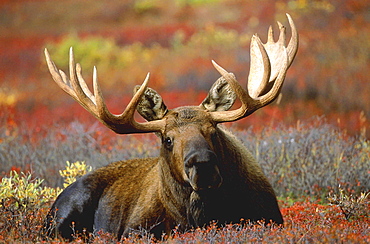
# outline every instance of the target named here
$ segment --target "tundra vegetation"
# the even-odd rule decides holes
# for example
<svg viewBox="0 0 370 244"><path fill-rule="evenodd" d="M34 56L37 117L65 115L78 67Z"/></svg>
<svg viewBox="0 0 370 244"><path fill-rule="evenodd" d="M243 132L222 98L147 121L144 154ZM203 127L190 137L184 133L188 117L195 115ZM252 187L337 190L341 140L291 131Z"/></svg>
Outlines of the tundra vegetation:
<svg viewBox="0 0 370 244"><path fill-rule="evenodd" d="M118 137L93 121L89 115L69 100L51 84L42 55L43 48L47 46L59 67L67 69L65 55L70 46L74 46L77 60L86 68L97 65L100 76L106 77L104 85L108 107L117 112L128 101L129 96L118 103L114 94L124 92L124 87L136 84L148 70L152 72L151 85L159 90L168 103L177 106L201 101L216 75L209 61L214 58L241 78L246 76L247 58L250 35L265 29L276 20L281 20L286 12L291 14L298 28L302 42L297 58L290 70L282 92L283 96L279 104L272 104L240 123L228 127L257 158L277 194L285 225L283 229L244 222L220 227L214 224L184 232L174 229L169 239L158 240L165 243L264 242L292 243L299 242L332 242L369 243L369 166L370 158L368 93L370 85L368 81L370 38L367 1L328 0L322 1L259 1L254 2L213 0L207 1L173 1L176 6L157 1L112 1L102 13L99 1L91 1L88 7L82 9L78 7L83 1L10 1L0 6L2 17L0 32L1 45L0 88L0 240L4 242L42 242L39 234L44 218L56 195L83 172L101 167L114 161L139 157L158 156L159 142L155 136L149 135ZM122 240L123 243L152 243L154 238L147 229L138 229ZM110 234L100 233L93 242L115 242ZM180 87L186 80L190 87Z"/></svg>
<svg viewBox="0 0 370 244"><path fill-rule="evenodd" d="M232 242L254 241L261 242L298 242L303 241L325 242L338 241L358 243L369 243L369 176L370 142L365 138L353 137L330 125L323 118L316 118L305 123L299 123L293 127L281 125L276 128L267 128L257 134L250 130L242 130L235 128L230 128L243 142L259 160L262 167L278 196L281 209L285 222L283 229L255 224L244 223L240 224L236 223L221 227L211 224L206 227L190 230L184 233L174 229L169 239L159 241L167 243ZM111 161L123 158L154 156L158 153L158 140L152 135L119 137L106 137L103 132L107 132L101 127L92 128L79 122L74 122L65 127L56 124L51 127L35 131L26 130L20 126L14 127L3 121L6 126L1 128L2 145L0 149L1 161L7 162L12 171L4 175L0 184L0 224L0 239L6 241L41 241L40 232L45 216L56 196L65 186L92 168L97 168ZM155 240L146 228L133 231L127 238L122 239L122 243L150 243ZM93 240L97 243L114 242L110 234L101 233ZM72 158L76 158L76 152L85 162L65 163ZM34 137L32 141L27 140L30 134ZM6 141L10 134L14 136ZM18 162L35 162L24 164ZM87 147L84 142L89 142Z"/></svg>

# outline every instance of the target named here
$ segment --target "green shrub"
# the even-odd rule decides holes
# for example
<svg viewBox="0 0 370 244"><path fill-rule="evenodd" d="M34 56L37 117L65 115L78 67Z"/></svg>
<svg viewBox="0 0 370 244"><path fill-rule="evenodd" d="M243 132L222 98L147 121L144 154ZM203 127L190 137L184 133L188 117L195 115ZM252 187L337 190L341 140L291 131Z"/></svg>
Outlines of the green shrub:
<svg viewBox="0 0 370 244"><path fill-rule="evenodd" d="M75 57L75 61L81 64L83 68L92 70L92 66L97 66L103 70L108 67L112 68L118 63L115 62L116 54L118 47L113 39L105 38L97 36L92 36L88 38L81 38L74 34L69 34L64 37L60 42L47 44L47 48L52 55L52 59L60 69L64 70L68 70L68 66L69 60L68 55L70 47L73 47Z"/></svg>
<svg viewBox="0 0 370 244"><path fill-rule="evenodd" d="M61 189L57 188L41 187L43 180L41 179L33 179L30 173L27 174L23 173L18 174L16 171L11 171L9 177L3 177L0 186L0 235L5 236L11 236L16 239L29 238L36 238L42 225L43 218L50 204L56 197L60 193Z"/></svg>
<svg viewBox="0 0 370 244"><path fill-rule="evenodd" d="M68 160L66 163L66 167L64 170L60 170L59 173L64 179L63 187L66 188L66 187L74 182L80 177L91 171L92 171L92 167L85 164L85 162L83 162L77 161L71 164Z"/></svg>
<svg viewBox="0 0 370 244"><path fill-rule="evenodd" d="M9 206L6 202L10 201L14 203L10 209L13 211L23 211L24 209L36 207L40 206L47 202L51 199L53 199L60 193L60 189L56 188L56 189L48 187L41 187L43 180L41 179L32 179L32 175L30 173L26 174L22 172L19 174L15 171L11 171L9 177L3 177L0 186L0 191L1 207Z"/></svg>
<svg viewBox="0 0 370 244"><path fill-rule="evenodd" d="M40 230L43 224L43 220L51 204L56 198L62 190L61 188L42 187L43 179L33 178L31 173L18 173L15 171L11 171L8 177L1 178L0 187L0 236L7 236L15 239L30 238L34 239L39 237ZM66 187L73 182L79 177L92 170L92 166L88 166L83 162L76 161L78 162L71 163L67 161L65 169L59 172L64 179L65 182L63 186Z"/></svg>

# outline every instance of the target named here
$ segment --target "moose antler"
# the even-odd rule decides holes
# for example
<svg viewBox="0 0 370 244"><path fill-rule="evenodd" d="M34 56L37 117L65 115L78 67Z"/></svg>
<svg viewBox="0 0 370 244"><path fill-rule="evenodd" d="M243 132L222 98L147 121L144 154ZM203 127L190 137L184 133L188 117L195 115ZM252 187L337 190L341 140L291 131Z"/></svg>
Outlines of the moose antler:
<svg viewBox="0 0 370 244"><path fill-rule="evenodd" d="M79 103L88 111L109 128L119 134L142 133L154 132L161 131L165 125L163 120L159 120L141 123L135 121L134 117L135 109L139 102L147 87L147 84L149 80L149 72L144 81L127 106L123 113L119 115L114 115L108 110L104 101L100 87L98 83L96 66L94 67L93 74L93 93L91 92L83 78L80 63L75 65L73 51L71 47L70 50L69 69L70 77L69 79L63 71L57 69L56 65L51 59L47 49L45 49L45 54L48 67L51 74L54 80L62 89Z"/></svg>
<svg viewBox="0 0 370 244"><path fill-rule="evenodd" d="M236 79L234 74L228 72L212 60L213 65L218 71L227 81L239 98L242 104L240 108L231 111L211 112L213 120L220 123L225 122L236 121L249 115L258 109L270 103L278 97L285 78L286 73L292 62L296 54L298 47L298 34L292 18L287 14L288 19L292 32L292 36L287 47L285 46L286 36L286 28L278 21L280 32L279 38L276 43L273 39L273 31L271 25L269 29L268 40L264 45L258 36L253 35L251 43L251 63L249 76L247 90L243 89Z"/></svg>

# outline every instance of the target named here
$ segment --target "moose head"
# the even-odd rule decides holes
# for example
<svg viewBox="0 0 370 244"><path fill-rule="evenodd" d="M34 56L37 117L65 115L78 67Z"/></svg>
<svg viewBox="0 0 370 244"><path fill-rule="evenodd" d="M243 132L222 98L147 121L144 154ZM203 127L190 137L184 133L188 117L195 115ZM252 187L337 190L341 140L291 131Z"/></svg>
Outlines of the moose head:
<svg viewBox="0 0 370 244"><path fill-rule="evenodd" d="M116 115L108 111L98 82L96 67L93 72L93 93L88 87L82 76L81 66L75 63L72 47L70 50L69 77L55 66L46 49L45 53L49 70L55 82L87 110L106 126L118 134L145 133L156 133L161 139L162 144L159 157L153 158L134 159L112 163L84 176L68 187L60 194L49 212L45 225L46 234L50 236L59 233L66 238L71 238L71 221L75 224L74 229L80 231L84 229L92 232L101 230L114 233L119 237L127 234L133 229L140 227L148 228L159 236L164 232L169 233L176 225L185 229L194 226L201 226L215 219L219 224L237 222L242 219L273 221L280 225L283 221L274 191L256 161L239 140L218 124L242 119L275 100L280 93L287 71L295 56L298 46L298 35L291 17L287 15L292 31L292 37L286 46L286 31L284 26L278 22L280 33L278 41L274 41L272 28L270 27L267 43L263 43L255 34L252 38L250 51L251 61L247 89L243 88L233 75L213 61L214 68L222 75L212 86L208 95L200 105L179 107L169 110L160 95L154 90L148 87L149 73L140 87L135 87L133 97L122 114ZM230 110L237 97L242 104L238 109ZM139 122L134 119L135 110L147 121Z"/></svg>

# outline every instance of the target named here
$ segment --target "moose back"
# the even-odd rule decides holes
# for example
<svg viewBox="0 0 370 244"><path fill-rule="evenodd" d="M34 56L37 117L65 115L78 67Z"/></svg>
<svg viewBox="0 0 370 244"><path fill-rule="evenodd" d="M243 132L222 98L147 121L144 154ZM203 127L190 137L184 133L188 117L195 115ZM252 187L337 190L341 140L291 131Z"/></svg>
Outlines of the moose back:
<svg viewBox="0 0 370 244"><path fill-rule="evenodd" d="M122 114L118 115L111 114L106 107L97 78L97 73L95 67L93 74L93 91L90 91L82 76L80 64L75 64L72 47L70 51L69 76L57 69L46 49L45 54L50 73L57 84L106 126L118 134L143 133L156 133L160 138L162 143L159 157L135 159L111 163L82 177L68 187L59 195L48 214L45 222L44 233L51 238L58 235L71 240L74 233L105 231L115 234L119 238L138 228L146 228L159 237L163 233L169 233L176 226L182 229L204 225L214 220L221 224L240 221L240 219L272 221L281 225L283 221L274 191L260 167L251 154L238 139L219 124L235 121L243 118L276 99L280 92L287 71L295 56L298 46L298 35L291 17L287 15L292 31L291 39L286 46L285 27L279 23L280 35L278 41L274 41L272 27L269 31L268 40L265 44L256 36L252 37L250 50L251 60L247 89L242 88L234 76L212 61L221 76L212 86L208 95L199 106L185 106L169 110L158 93L147 86L149 73L141 86L135 87L134 96ZM134 118L135 109L147 122L137 122ZM241 107L230 110L237 97L241 102Z"/></svg>

